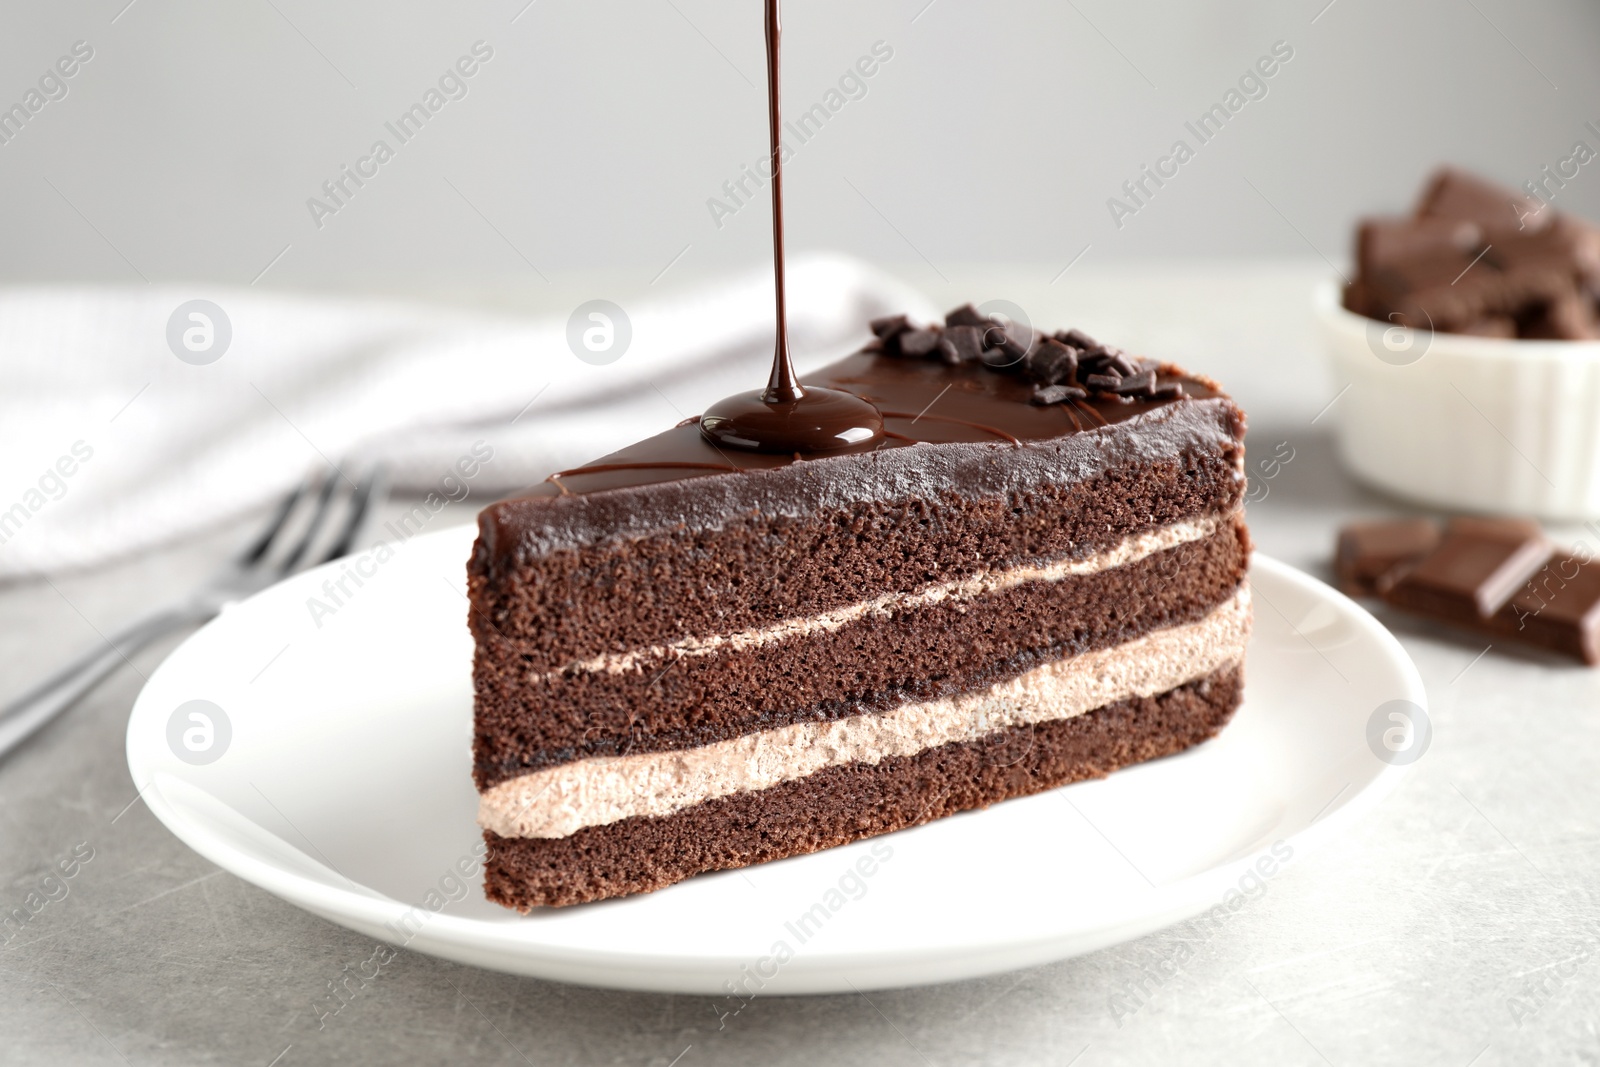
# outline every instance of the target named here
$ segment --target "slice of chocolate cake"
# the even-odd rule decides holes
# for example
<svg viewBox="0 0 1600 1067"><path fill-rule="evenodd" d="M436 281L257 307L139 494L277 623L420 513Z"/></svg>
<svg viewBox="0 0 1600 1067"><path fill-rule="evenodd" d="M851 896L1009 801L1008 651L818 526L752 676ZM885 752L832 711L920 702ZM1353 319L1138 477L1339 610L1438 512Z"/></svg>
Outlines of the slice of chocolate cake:
<svg viewBox="0 0 1600 1067"><path fill-rule="evenodd" d="M721 447L693 420L484 510L469 571L476 699L475 763L489 898L522 911L654 890L697 874L812 852L1065 784L1185 749L1216 734L1238 706L1251 610L1245 577L1250 544L1242 516L1244 415L1215 383L1105 347L1077 331L1035 338L963 307L938 328L881 320L867 349L801 380L808 390L853 393L882 413L881 435L828 450L782 455Z"/></svg>

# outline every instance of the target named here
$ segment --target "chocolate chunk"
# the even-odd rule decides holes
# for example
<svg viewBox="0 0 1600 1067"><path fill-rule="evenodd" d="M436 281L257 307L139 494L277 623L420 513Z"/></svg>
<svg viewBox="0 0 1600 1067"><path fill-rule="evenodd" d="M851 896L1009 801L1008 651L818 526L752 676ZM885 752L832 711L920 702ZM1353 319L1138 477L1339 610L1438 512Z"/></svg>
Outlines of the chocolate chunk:
<svg viewBox="0 0 1600 1067"><path fill-rule="evenodd" d="M1057 339L1070 346L1085 352L1097 352L1103 350L1103 346L1081 330L1074 328L1057 335Z"/></svg>
<svg viewBox="0 0 1600 1067"><path fill-rule="evenodd" d="M1086 391L1077 387L1058 384L1037 386L1030 399L1031 404L1046 406L1067 401L1073 399L1084 399L1088 395Z"/></svg>
<svg viewBox="0 0 1600 1067"><path fill-rule="evenodd" d="M1500 315L1502 316L1490 316L1470 322L1463 326L1457 328L1456 332L1467 335L1502 338L1515 338L1518 334L1518 323L1513 317Z"/></svg>
<svg viewBox="0 0 1600 1067"><path fill-rule="evenodd" d="M1155 388L1155 372L1151 370L1144 370L1122 379L1113 391L1122 396L1132 396L1147 395Z"/></svg>
<svg viewBox="0 0 1600 1067"><path fill-rule="evenodd" d="M1076 375L1078 364L1076 350L1051 338L1041 340L1029 354L1025 363L1025 372L1030 379L1042 385L1049 386L1071 381Z"/></svg>
<svg viewBox="0 0 1600 1067"><path fill-rule="evenodd" d="M1337 567L1341 588L1352 595L1379 594L1389 603L1493 642L1509 640L1573 656L1591 665L1600 665L1600 565L1586 547L1570 553L1553 553L1537 523L1523 519L1467 517L1452 520L1441 537L1437 524L1425 519L1355 524L1340 532Z"/></svg>
<svg viewBox="0 0 1600 1067"><path fill-rule="evenodd" d="M1106 350L1109 356L1108 366L1112 368L1124 378L1132 376L1139 372L1139 368L1120 349L1108 348Z"/></svg>
<svg viewBox="0 0 1600 1067"><path fill-rule="evenodd" d="M1600 230L1588 223L1565 216L1556 216L1548 225L1536 231L1522 230L1510 225L1487 231L1492 246L1485 255L1485 260L1507 273L1527 269L1552 270L1571 278L1579 287L1592 290L1600 285Z"/></svg>
<svg viewBox="0 0 1600 1067"><path fill-rule="evenodd" d="M1543 537L1543 530L1536 521L1521 518L1505 517L1460 516L1450 519L1447 531L1452 534L1463 534L1470 537L1494 539L1519 542Z"/></svg>
<svg viewBox="0 0 1600 1067"><path fill-rule="evenodd" d="M1038 339L1036 334L1030 328L1014 322L1008 322L1001 325L998 330L991 328L986 334L986 338L991 348L998 348L1019 362L1026 357Z"/></svg>
<svg viewBox="0 0 1600 1067"><path fill-rule="evenodd" d="M984 347L984 329L978 326L967 325L948 326L944 332L945 340L951 344L962 361L977 361L983 359Z"/></svg>
<svg viewBox="0 0 1600 1067"><path fill-rule="evenodd" d="M1368 219L1361 224L1358 235L1357 256L1360 275L1375 289L1394 298L1421 288L1450 284L1469 268L1484 247L1482 226L1469 221L1439 218L1423 219Z"/></svg>
<svg viewBox="0 0 1600 1067"><path fill-rule="evenodd" d="M1506 314L1519 322L1519 335L1527 336L1525 321L1537 316L1545 307L1575 293L1575 287L1570 275L1560 270L1532 267L1506 273L1482 264L1456 281L1422 288L1400 298L1392 304L1396 322L1403 325L1457 333L1469 323Z"/></svg>
<svg viewBox="0 0 1600 1067"><path fill-rule="evenodd" d="M1541 212L1541 201L1455 168L1445 167L1435 172L1424 192L1416 210L1417 216L1469 221L1484 225L1517 224L1519 219L1528 227L1542 226L1548 221L1549 213Z"/></svg>
<svg viewBox="0 0 1600 1067"><path fill-rule="evenodd" d="M885 340L911 328L908 317L904 315L895 315L872 320L870 326L873 333L878 337Z"/></svg>
<svg viewBox="0 0 1600 1067"><path fill-rule="evenodd" d="M899 334L898 338L901 354L911 358L925 358L935 351L941 338L941 333L931 328L908 330Z"/></svg>
<svg viewBox="0 0 1600 1067"><path fill-rule="evenodd" d="M1022 360L1004 347L993 347L984 349L981 360L986 366L993 370L1003 372L1015 372Z"/></svg>
<svg viewBox="0 0 1600 1067"><path fill-rule="evenodd" d="M1586 551L1550 560L1494 618L1494 628L1506 637L1577 657L1590 665L1600 665L1600 564Z"/></svg>
<svg viewBox="0 0 1600 1067"><path fill-rule="evenodd" d="M1138 373L1140 369L1119 349L1103 347L1098 350L1084 353L1080 358L1080 366L1084 373L1115 377L1119 379L1132 376Z"/></svg>
<svg viewBox="0 0 1600 1067"><path fill-rule="evenodd" d="M1089 397L1091 389L1104 401L1112 398L1122 404L1183 399L1186 395L1180 384L1160 382L1156 365L1134 360L1120 349L1102 345L1080 330L1067 330L1049 337L1019 323L982 315L970 304L952 310L946 317L947 326L913 327L905 315L873 320L874 339L863 352L880 351L883 356L938 360L951 365L978 360L993 371L1021 376L1035 385L1032 403L1048 404ZM1067 393L1041 391L1056 386L1067 387Z"/></svg>
<svg viewBox="0 0 1600 1067"><path fill-rule="evenodd" d="M967 304L948 313L945 320L947 327L973 327L986 328L994 323L993 319L980 312L971 304Z"/></svg>
<svg viewBox="0 0 1600 1067"><path fill-rule="evenodd" d="M1336 555L1336 571L1340 590L1351 597L1375 596L1387 590L1407 571L1436 548L1441 540L1441 530L1435 521L1419 518L1350 524L1340 531Z"/></svg>
<svg viewBox="0 0 1600 1067"><path fill-rule="evenodd" d="M1593 300L1573 291L1537 307L1533 312L1522 317L1518 325L1518 332L1523 338L1557 340L1591 340L1600 338L1600 323Z"/></svg>
<svg viewBox="0 0 1600 1067"><path fill-rule="evenodd" d="M1358 276L1345 291L1345 306L1361 315L1409 327L1482 336L1577 340L1600 339L1600 228L1556 212L1540 201L1456 170L1446 169L1433 176L1413 218L1363 220L1357 244Z"/></svg>
<svg viewBox="0 0 1600 1067"><path fill-rule="evenodd" d="M1536 527L1522 521L1488 520L1457 520L1451 524L1439 546L1389 589L1384 598L1397 606L1450 621L1474 617L1488 620L1549 560L1553 550Z"/></svg>

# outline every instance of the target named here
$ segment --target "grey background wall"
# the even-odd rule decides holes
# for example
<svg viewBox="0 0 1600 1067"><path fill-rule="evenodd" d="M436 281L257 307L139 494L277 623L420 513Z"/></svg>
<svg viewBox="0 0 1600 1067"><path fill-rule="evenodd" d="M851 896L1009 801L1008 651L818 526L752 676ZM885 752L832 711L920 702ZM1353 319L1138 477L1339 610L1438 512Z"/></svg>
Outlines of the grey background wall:
<svg viewBox="0 0 1600 1067"><path fill-rule="evenodd" d="M764 149L760 3L755 0L139 0L7 1L0 45L0 107L17 102L81 39L94 53L0 150L0 278L9 281L182 279L311 286L359 275L459 276L625 269L647 280L670 264L701 271L758 262L766 253L767 214L761 205L715 220L708 205ZM1600 30L1600 7L1580 0L1247 0L1238 3L1092 0L788 0L786 92L795 111L818 102L879 41L894 53L797 153L790 169L793 245L846 249L932 283L959 264L1004 261L1066 264L1087 247L1096 261L1163 256L1321 255L1342 262L1354 213L1403 207L1430 165L1448 158L1518 184L1567 156L1578 139L1600 150ZM1294 53L1208 144L1185 129L1281 41ZM407 143L386 129L481 40L494 51ZM1184 138L1196 152L1135 214L1114 223L1106 201ZM395 153L333 214L315 220L307 205L382 138ZM1557 204L1600 217L1600 163L1589 164L1561 193Z"/></svg>

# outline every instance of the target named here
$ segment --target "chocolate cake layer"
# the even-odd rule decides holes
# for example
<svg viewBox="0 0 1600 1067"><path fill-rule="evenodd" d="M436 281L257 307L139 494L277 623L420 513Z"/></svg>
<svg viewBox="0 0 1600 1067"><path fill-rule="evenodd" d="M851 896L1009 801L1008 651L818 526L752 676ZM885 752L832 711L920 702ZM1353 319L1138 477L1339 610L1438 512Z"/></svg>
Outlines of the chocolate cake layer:
<svg viewBox="0 0 1600 1067"><path fill-rule="evenodd" d="M752 732L693 749L594 758L558 765L517 777L482 793L478 824L504 836L563 837L589 827L641 816L662 816L733 793L762 790L833 767L911 756L950 743L976 741L1005 728L1065 719L1117 701L1160 694L1244 659L1252 617L1247 586L1197 622L1155 631L1124 644L1071 657L1049 659L998 677L993 684L973 691L835 720L806 721Z"/></svg>
<svg viewBox="0 0 1600 1067"><path fill-rule="evenodd" d="M1065 407L1031 407L1023 384L980 367L947 367L855 356L812 378L839 386L854 382L865 396L926 414L891 423L908 432L877 451L826 453L799 462L757 453L719 454L690 424L652 439L560 480L588 491L562 496L556 487L485 509L469 573L473 627L481 652L506 637L530 669L548 671L601 652L622 652L695 634L728 632L824 611L859 599L862 590L908 590L944 578L1033 559L1092 553L1142 530L1202 515L1229 514L1242 498L1243 416L1233 404L1192 379L1182 379L1205 399L1130 401L1092 432ZM623 478L673 478L647 484L613 485Z"/></svg>
<svg viewBox="0 0 1600 1067"><path fill-rule="evenodd" d="M1244 578L1250 548L1241 515L1202 524L1212 532L1121 565L1055 580L1036 580L966 598L948 584L933 587L912 606L866 611L835 625L795 626L781 640L732 642L726 648L697 637L695 654L668 648L635 651L608 668L602 660L556 672L539 672L517 656L479 664L475 775L480 790L540 768L595 756L684 749L795 722L836 719L981 689L1042 662L1121 644L1154 630L1195 621L1235 594Z"/></svg>
<svg viewBox="0 0 1600 1067"><path fill-rule="evenodd" d="M773 788L719 798L667 816L635 818L582 830L563 838L506 838L486 830L485 888L489 899L527 913L533 907L575 904L658 889L700 873L745 866L837 846L1084 779L1102 777L1122 767L1182 751L1213 736L1228 721L1242 697L1242 674L1238 667L1228 667L1164 694L1121 701L1072 718L1002 731L980 741L942 746L911 757L828 769Z"/></svg>

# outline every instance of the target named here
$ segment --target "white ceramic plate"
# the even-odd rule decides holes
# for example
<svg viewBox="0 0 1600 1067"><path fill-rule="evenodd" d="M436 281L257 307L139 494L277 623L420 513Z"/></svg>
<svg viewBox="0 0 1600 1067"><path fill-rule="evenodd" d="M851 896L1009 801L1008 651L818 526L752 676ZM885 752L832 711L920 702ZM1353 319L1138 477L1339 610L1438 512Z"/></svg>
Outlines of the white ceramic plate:
<svg viewBox="0 0 1600 1067"><path fill-rule="evenodd" d="M473 529L464 527L414 538L387 559L337 563L294 578L229 610L182 645L149 680L132 713L127 739L129 767L150 808L183 842L232 873L337 924L424 952L487 968L591 985L680 993L820 993L944 982L1057 960L1134 938L1213 907L1233 905L1388 792L1404 769L1375 756L1367 735L1376 710L1393 699L1427 703L1418 674L1396 641L1370 616L1335 591L1268 558L1253 561L1257 624L1249 654L1247 702L1220 738L1182 755L856 845L733 872L703 876L649 895L521 917L482 900L480 882L454 873L477 870L476 794L470 779L471 685L464 579ZM208 734L192 700L219 708ZM351 568L365 575L333 586Z"/></svg>

